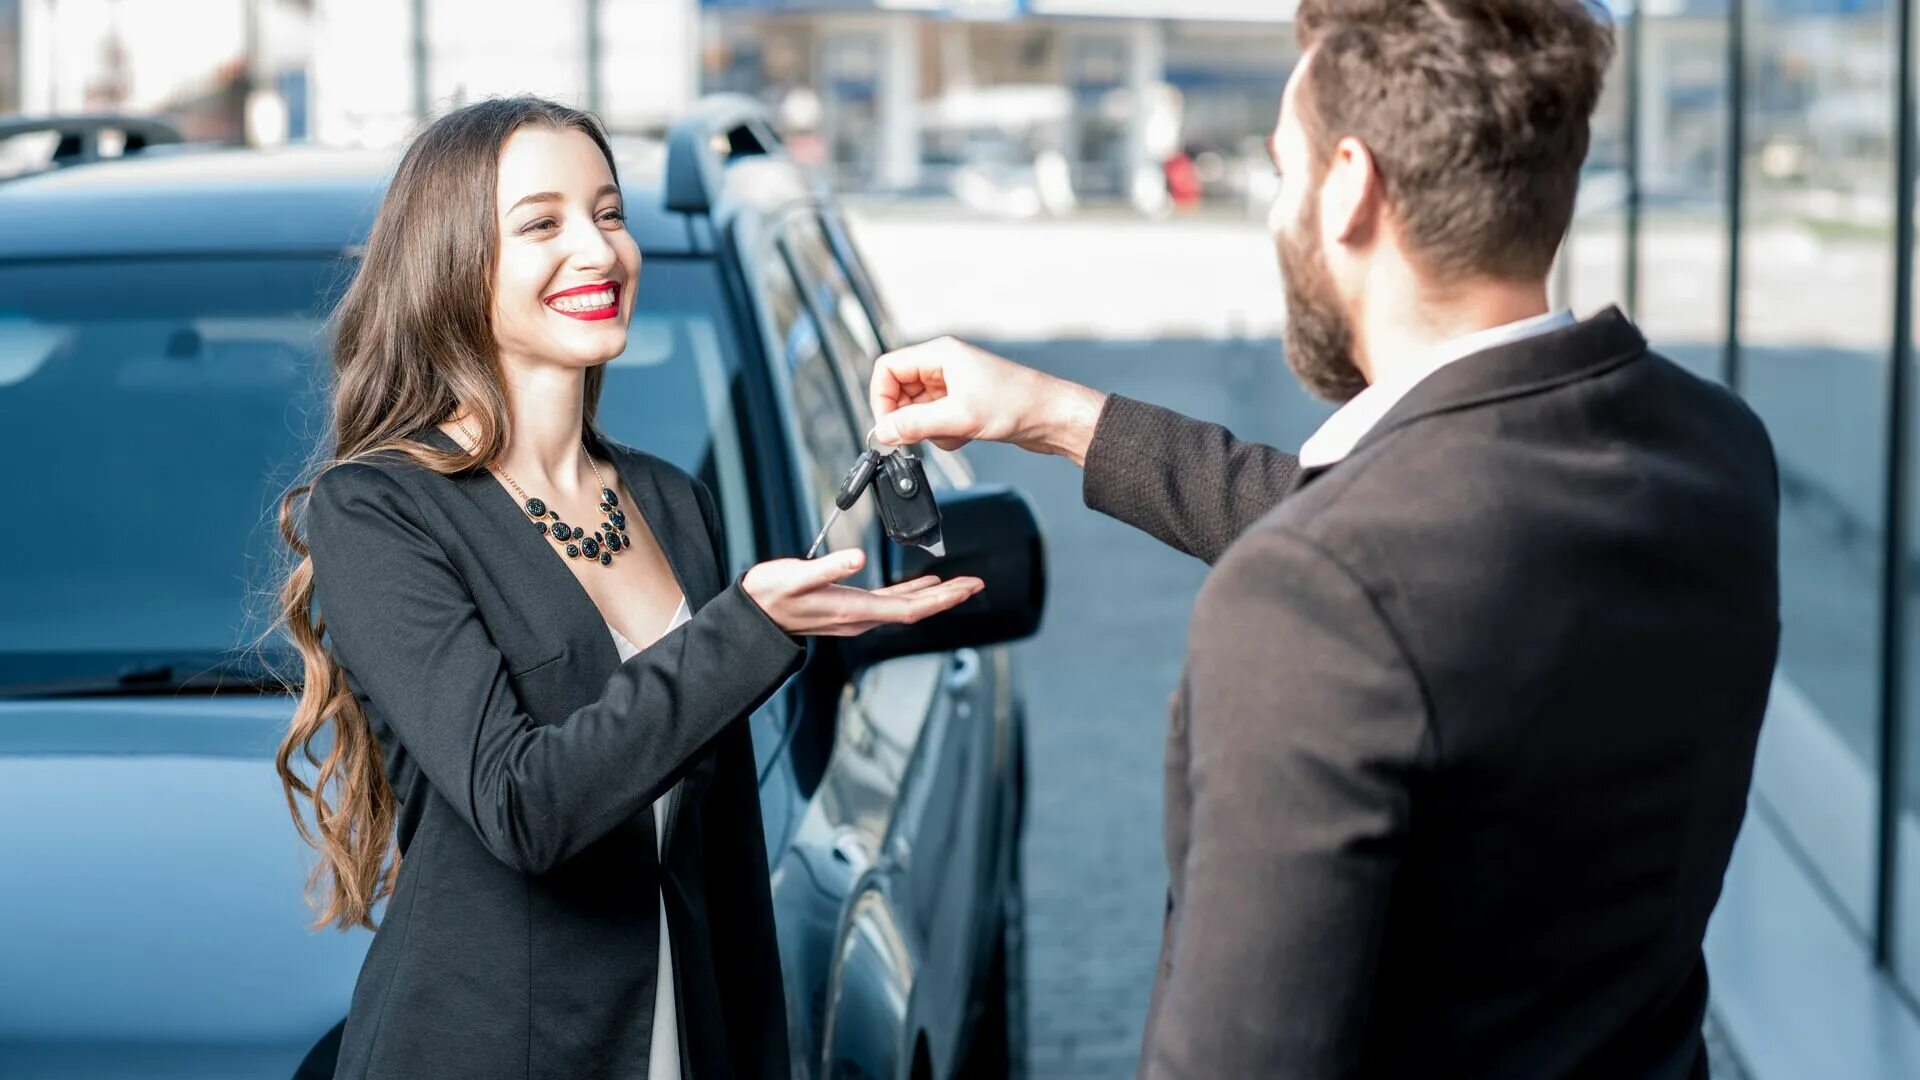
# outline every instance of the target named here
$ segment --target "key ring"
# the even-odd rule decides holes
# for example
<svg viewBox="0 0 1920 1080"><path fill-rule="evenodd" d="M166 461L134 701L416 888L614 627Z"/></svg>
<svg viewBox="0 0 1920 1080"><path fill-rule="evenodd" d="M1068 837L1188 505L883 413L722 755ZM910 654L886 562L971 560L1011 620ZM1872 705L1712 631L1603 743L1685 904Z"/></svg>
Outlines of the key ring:
<svg viewBox="0 0 1920 1080"><path fill-rule="evenodd" d="M865 441L865 449L870 452L879 453L883 456L892 454L899 450L899 447L887 447L877 449L874 445L874 438L878 430L877 425L868 432Z"/></svg>

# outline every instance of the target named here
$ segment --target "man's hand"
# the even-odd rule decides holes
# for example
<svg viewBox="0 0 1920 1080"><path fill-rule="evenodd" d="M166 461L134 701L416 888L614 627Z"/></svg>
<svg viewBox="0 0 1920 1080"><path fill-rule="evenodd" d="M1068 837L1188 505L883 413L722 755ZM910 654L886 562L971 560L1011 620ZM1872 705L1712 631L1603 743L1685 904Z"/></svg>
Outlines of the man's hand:
<svg viewBox="0 0 1920 1080"><path fill-rule="evenodd" d="M876 440L892 446L929 439L943 449L954 450L975 439L1012 443L1030 451L1065 456L1081 466L1107 395L1083 386L1029 369L948 336L887 354L877 361L869 394L878 425Z"/></svg>

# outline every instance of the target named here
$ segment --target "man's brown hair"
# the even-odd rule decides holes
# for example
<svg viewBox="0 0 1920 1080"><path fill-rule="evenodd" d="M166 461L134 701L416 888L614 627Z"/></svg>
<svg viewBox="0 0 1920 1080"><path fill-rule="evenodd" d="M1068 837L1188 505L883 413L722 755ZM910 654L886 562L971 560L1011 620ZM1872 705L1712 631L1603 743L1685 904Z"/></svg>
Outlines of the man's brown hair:
<svg viewBox="0 0 1920 1080"><path fill-rule="evenodd" d="M1589 124L1614 47L1610 19L1581 0L1300 0L1296 23L1300 45L1315 52L1295 101L1311 147L1316 178L1324 174L1338 140L1351 135L1370 149L1409 253L1425 273L1442 279L1464 276L1524 281L1545 276L1569 225L1589 140Z"/></svg>

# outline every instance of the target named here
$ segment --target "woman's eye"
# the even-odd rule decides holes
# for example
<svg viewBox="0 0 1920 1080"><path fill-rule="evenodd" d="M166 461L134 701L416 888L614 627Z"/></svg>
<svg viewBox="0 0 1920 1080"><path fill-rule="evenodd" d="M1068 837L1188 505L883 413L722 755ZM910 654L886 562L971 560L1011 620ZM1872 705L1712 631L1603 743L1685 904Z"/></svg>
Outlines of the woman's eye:
<svg viewBox="0 0 1920 1080"><path fill-rule="evenodd" d="M552 227L554 223L553 219L549 218L541 218L526 224L518 231L522 234L530 233Z"/></svg>
<svg viewBox="0 0 1920 1080"><path fill-rule="evenodd" d="M624 211L617 208L613 208L606 211L601 215L600 220L605 221L626 221Z"/></svg>

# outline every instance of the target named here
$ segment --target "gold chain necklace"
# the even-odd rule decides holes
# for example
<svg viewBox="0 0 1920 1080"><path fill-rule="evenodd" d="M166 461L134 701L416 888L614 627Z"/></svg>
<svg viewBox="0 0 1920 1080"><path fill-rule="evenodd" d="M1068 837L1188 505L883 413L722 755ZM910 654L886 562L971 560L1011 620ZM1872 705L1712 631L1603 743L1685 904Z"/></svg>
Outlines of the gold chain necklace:
<svg viewBox="0 0 1920 1080"><path fill-rule="evenodd" d="M490 463L488 467L499 473L519 498L522 510L534 521L539 532L560 545L569 559L584 557L605 566L610 566L613 553L625 550L632 544L625 531L626 518L618 503L618 496L604 480L591 456L583 436L582 449L590 468L601 485L599 510L607 517L593 534L587 534L582 528L563 522L557 512L548 508L543 500L528 495L502 467ZM476 446L478 442L462 421L454 421Z"/></svg>

